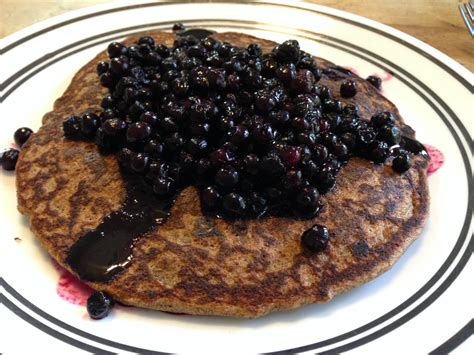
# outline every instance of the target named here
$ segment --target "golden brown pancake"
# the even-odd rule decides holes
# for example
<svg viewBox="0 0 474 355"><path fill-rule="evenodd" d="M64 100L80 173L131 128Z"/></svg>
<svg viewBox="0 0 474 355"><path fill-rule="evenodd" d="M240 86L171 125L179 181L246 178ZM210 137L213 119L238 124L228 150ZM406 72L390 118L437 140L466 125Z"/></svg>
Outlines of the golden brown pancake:
<svg viewBox="0 0 474 355"><path fill-rule="evenodd" d="M415 155L413 167L404 174L395 173L389 165L379 165L355 157L338 173L336 189L322 196L325 207L317 217L306 220L272 217L255 220L225 220L202 215L197 189L190 186L180 193L167 221L138 240L134 248L131 265L108 282L86 282L95 289L106 291L121 303L159 310L192 314L258 317L273 311L295 308L306 304L326 302L336 295L369 281L389 269L421 232L428 212L429 198L426 176L427 161ZM101 98L108 92L98 82L95 70L98 61L108 59L104 51L80 69L63 95L54 103L54 109L43 117L43 125L29 140L21 152L16 170L17 180L18 208L29 220L32 230L42 245L59 264L73 272L65 260L72 245L88 231L96 228L107 215L121 207L126 193L115 156L102 156L94 143L65 140L61 123L69 115L100 107ZM404 124L395 106L366 81L353 75L359 89L355 99L340 99L345 103L354 103L360 107L362 117L366 119L381 111L392 111L398 119L398 124L407 135L414 132ZM326 225L332 234L328 249L318 253L311 253L303 248L300 241L302 232L316 223ZM349 75L326 60L317 58L320 68L328 70L320 82L332 88L337 98L340 82ZM274 46L274 42L236 33L220 33L212 37L241 47L257 41L266 52ZM175 35L161 32L152 34L156 41L171 45Z"/></svg>

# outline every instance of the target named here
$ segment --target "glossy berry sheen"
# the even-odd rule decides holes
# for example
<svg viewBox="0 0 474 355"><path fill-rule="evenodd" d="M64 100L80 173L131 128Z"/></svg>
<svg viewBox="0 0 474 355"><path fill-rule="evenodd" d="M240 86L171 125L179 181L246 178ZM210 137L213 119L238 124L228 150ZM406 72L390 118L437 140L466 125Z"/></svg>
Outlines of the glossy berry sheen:
<svg viewBox="0 0 474 355"><path fill-rule="evenodd" d="M355 81L351 80L344 80L341 84L340 89L340 93L342 97L347 98L351 98L355 96L357 92L357 85Z"/></svg>
<svg viewBox="0 0 474 355"><path fill-rule="evenodd" d="M319 193L317 189L313 187L305 187L297 194L295 199L297 208L304 214L312 214L317 212L319 208Z"/></svg>
<svg viewBox="0 0 474 355"><path fill-rule="evenodd" d="M173 32L180 32L185 30L185 26L181 23L175 23L172 28Z"/></svg>
<svg viewBox="0 0 474 355"><path fill-rule="evenodd" d="M315 224L310 228L303 233L301 238L301 242L303 247L313 252L318 252L323 251L327 247L330 237L328 229L324 225Z"/></svg>
<svg viewBox="0 0 474 355"><path fill-rule="evenodd" d="M208 186L201 191L201 198L206 207L210 208L214 208L219 206L221 202L221 195L217 189L217 188L212 186Z"/></svg>
<svg viewBox="0 0 474 355"><path fill-rule="evenodd" d="M412 165L412 160L408 154L408 153L404 152L395 157L392 163L392 166L393 170L399 173L402 173L408 170Z"/></svg>
<svg viewBox="0 0 474 355"><path fill-rule="evenodd" d="M174 193L175 189L175 181L172 179L168 177L160 177L154 181L153 190L155 194L161 197L165 197L170 195Z"/></svg>
<svg viewBox="0 0 474 355"><path fill-rule="evenodd" d="M127 123L124 121L118 118L111 118L113 119L108 119L102 124L102 128L105 133L106 134L110 136L117 136L124 133L127 127Z"/></svg>
<svg viewBox="0 0 474 355"><path fill-rule="evenodd" d="M299 58L300 54L300 48L299 43L295 40L288 40L274 48L274 52L277 59L278 60L285 63L291 62L292 63L296 63Z"/></svg>
<svg viewBox="0 0 474 355"><path fill-rule="evenodd" d="M12 171L15 170L19 154L18 150L12 148L7 150L1 154L1 158L0 161L3 169L8 171Z"/></svg>
<svg viewBox="0 0 474 355"><path fill-rule="evenodd" d="M26 142L29 138L33 132L30 128L24 127L17 129L14 134L14 140L17 145L21 148Z"/></svg>
<svg viewBox="0 0 474 355"><path fill-rule="evenodd" d="M246 207L246 203L244 198L240 195L236 193L233 192L228 194L223 197L223 206L226 212L231 214L234 215L240 215L244 214Z"/></svg>
<svg viewBox="0 0 474 355"><path fill-rule="evenodd" d="M127 53L127 47L124 45L118 42L113 42L109 44L107 50L109 57L112 58L118 57Z"/></svg>
<svg viewBox="0 0 474 355"><path fill-rule="evenodd" d="M378 133L378 138L386 142L390 145L397 145L400 143L402 136L401 138L401 133L400 129L396 126L394 125L388 124L379 128Z"/></svg>
<svg viewBox="0 0 474 355"><path fill-rule="evenodd" d="M239 175L238 173L234 168L230 167L223 167L217 171L215 178L216 183L221 186L224 187L230 187L234 186L238 183L239 179Z"/></svg>
<svg viewBox="0 0 474 355"><path fill-rule="evenodd" d="M126 132L126 137L128 142L133 143L140 142L144 140L149 137L152 131L150 126L146 123L142 122L136 122L129 125Z"/></svg>
<svg viewBox="0 0 474 355"><path fill-rule="evenodd" d="M301 148L297 146L285 146L280 149L279 153L282 160L284 164L290 167L294 167L295 166L300 162L301 156Z"/></svg>
<svg viewBox="0 0 474 355"><path fill-rule="evenodd" d="M99 76L104 73L108 71L109 67L109 63L105 61L99 61L96 67L96 71Z"/></svg>
<svg viewBox="0 0 474 355"><path fill-rule="evenodd" d="M92 113L85 113L81 118L80 123L81 131L84 135L89 136L90 136L94 135L97 129L99 128L100 124L100 119L96 114Z"/></svg>
<svg viewBox="0 0 474 355"><path fill-rule="evenodd" d="M385 111L375 115L371 118L371 122L373 126L377 128L388 124L392 125L395 123L395 119L394 115L390 112L389 111Z"/></svg>
<svg viewBox="0 0 474 355"><path fill-rule="evenodd" d="M90 317L91 318L96 320L101 319L107 316L110 312L114 305L114 302L111 296L105 292L95 292L87 299L87 311Z"/></svg>

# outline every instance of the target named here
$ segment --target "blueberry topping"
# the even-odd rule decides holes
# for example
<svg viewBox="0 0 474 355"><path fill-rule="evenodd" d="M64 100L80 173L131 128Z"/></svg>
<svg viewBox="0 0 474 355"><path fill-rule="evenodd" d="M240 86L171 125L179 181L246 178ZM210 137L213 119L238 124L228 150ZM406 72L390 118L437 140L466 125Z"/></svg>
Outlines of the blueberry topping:
<svg viewBox="0 0 474 355"><path fill-rule="evenodd" d="M21 148L26 142L29 138L33 132L30 128L24 127L17 129L14 134L14 140L17 145Z"/></svg>
<svg viewBox="0 0 474 355"><path fill-rule="evenodd" d="M402 173L408 170L412 165L412 160L409 155L409 154L405 152L401 154L394 158L392 165L393 170L397 172Z"/></svg>
<svg viewBox="0 0 474 355"><path fill-rule="evenodd" d="M18 150L12 148L5 151L1 154L1 158L0 161L2 166L4 170L10 171L15 170L19 154Z"/></svg>
<svg viewBox="0 0 474 355"><path fill-rule="evenodd" d="M246 207L246 203L243 197L236 193L232 192L224 196L223 201L223 206L226 212L231 214L232 215L242 215L245 211Z"/></svg>
<svg viewBox="0 0 474 355"><path fill-rule="evenodd" d="M110 312L114 305L114 301L110 295L105 292L95 292L87 299L87 312L91 318L96 320L101 319L107 316Z"/></svg>
<svg viewBox="0 0 474 355"><path fill-rule="evenodd" d="M346 80L342 82L340 88L340 93L342 97L346 98L350 98L355 96L357 92L357 86L355 81L351 80Z"/></svg>
<svg viewBox="0 0 474 355"><path fill-rule="evenodd" d="M382 84L382 81L380 77L373 75L371 75L366 78L367 82L368 82L377 89L380 89Z"/></svg>
<svg viewBox="0 0 474 355"><path fill-rule="evenodd" d="M172 28L173 32L180 32L185 30L185 26L181 23L175 23Z"/></svg>
<svg viewBox="0 0 474 355"><path fill-rule="evenodd" d="M318 214L323 205L320 195L330 192L334 188L339 170L353 157L365 158L381 165L390 157L394 171L403 172L410 168L412 154L428 155L422 144L402 135L392 112L375 112L370 121L363 120L358 106L336 98L330 88L318 82L323 75L340 82L339 92L342 99L356 96L358 83L351 72L335 67L330 70L321 70L315 58L301 50L298 41L288 40L264 54L261 45L253 43L243 49L214 39L211 32L204 30L185 30L181 23L172 27L177 34L173 45L157 44L151 36L143 36L130 46L114 41L107 48L109 60L97 63L98 82L108 91L100 101L101 110L65 118L62 129L66 138L94 142L102 153L116 154L121 172L147 183L144 188L152 189L154 198L161 203L172 199L180 191L190 185L199 189L204 212L229 218L263 218L268 215L310 218ZM20 147L32 132L26 130L23 137L14 138ZM377 87L377 78L368 77L368 81Z"/></svg>
<svg viewBox="0 0 474 355"><path fill-rule="evenodd" d="M330 237L327 227L317 224L315 224L310 228L303 233L301 238L301 242L304 247L313 252L319 252L323 250L327 247Z"/></svg>

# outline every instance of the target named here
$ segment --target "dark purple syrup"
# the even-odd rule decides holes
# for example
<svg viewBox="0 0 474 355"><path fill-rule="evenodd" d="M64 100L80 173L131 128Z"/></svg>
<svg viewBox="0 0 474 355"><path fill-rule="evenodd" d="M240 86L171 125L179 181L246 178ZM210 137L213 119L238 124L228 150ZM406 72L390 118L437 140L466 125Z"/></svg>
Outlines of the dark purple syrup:
<svg viewBox="0 0 474 355"><path fill-rule="evenodd" d="M81 237L77 241L71 248L66 261L82 280L101 282L108 281L127 267L132 260L132 249L136 241L154 227L163 223L169 215L173 199L159 199L149 192L149 187L141 177L123 173L123 178L126 185L127 196L121 208L105 217L96 229L88 232Z"/></svg>

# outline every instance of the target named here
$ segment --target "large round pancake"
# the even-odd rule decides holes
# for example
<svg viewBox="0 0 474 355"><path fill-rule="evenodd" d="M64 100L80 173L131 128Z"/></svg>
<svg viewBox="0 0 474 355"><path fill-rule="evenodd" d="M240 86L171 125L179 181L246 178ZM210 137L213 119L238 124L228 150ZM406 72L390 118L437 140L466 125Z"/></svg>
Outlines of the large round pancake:
<svg viewBox="0 0 474 355"><path fill-rule="evenodd" d="M228 221L204 216L201 212L197 190L191 187L181 192L166 223L141 238L134 247L131 266L108 283L87 282L93 288L106 291L122 303L155 309L193 314L222 315L242 317L257 317L272 311L293 308L306 304L326 302L335 295L371 280L391 267L421 231L428 212L429 199L425 159L417 156L413 168L401 175L392 171L390 165L378 165L355 157L338 173L336 189L323 196L325 208L318 217L308 220L271 217L258 220ZM32 230L41 243L59 264L72 271L65 261L69 249L86 231L96 228L105 216L120 208L126 193L115 157L100 155L95 144L63 139L62 120L71 114L79 114L90 108L97 108L106 90L99 85L95 71L97 61L106 59L105 51L83 67L75 76L63 96L56 101L53 110L44 116L42 128L29 139L21 152L16 171L19 210L29 218ZM382 110L391 110L399 119L399 124L408 135L413 132L403 122L395 106L364 80L357 78L359 90L355 98L365 119ZM315 223L325 224L331 230L331 242L324 252L310 254L302 248L300 242L301 233ZM237 33L220 33L213 37L241 46L258 41L266 51L274 46L273 42ZM341 81L348 75L338 70L336 78L324 77L320 82L331 87L336 95ZM174 37L171 33L154 33L155 40L171 45ZM336 70L333 64L318 58L320 68Z"/></svg>

